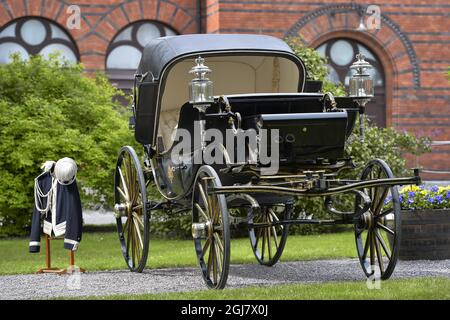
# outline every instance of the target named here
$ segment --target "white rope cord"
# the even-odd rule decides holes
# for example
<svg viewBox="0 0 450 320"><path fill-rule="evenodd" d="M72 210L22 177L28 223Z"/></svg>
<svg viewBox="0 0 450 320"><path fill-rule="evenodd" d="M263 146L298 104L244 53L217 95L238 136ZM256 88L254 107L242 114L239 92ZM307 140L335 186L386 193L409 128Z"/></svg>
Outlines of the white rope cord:
<svg viewBox="0 0 450 320"><path fill-rule="evenodd" d="M43 192L39 185L38 180L42 175L46 173L47 172L44 172L36 178L35 179L35 186L34 190L35 204L37 211L41 213L41 215L46 215L50 209L51 203L50 199L53 192L53 184L52 182L52 186L47 193ZM42 207L43 203L46 198L47 202L45 208Z"/></svg>

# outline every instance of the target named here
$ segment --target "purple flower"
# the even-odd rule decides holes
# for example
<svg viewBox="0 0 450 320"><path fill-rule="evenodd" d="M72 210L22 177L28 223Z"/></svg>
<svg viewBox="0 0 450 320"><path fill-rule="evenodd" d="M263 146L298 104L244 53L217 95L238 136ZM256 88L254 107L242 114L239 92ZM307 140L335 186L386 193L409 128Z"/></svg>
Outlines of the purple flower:
<svg viewBox="0 0 450 320"><path fill-rule="evenodd" d="M435 185L431 187L431 191L434 192L438 192L439 189L437 185Z"/></svg>
<svg viewBox="0 0 450 320"><path fill-rule="evenodd" d="M433 203L435 199L434 197L430 197L426 200L430 203Z"/></svg>
<svg viewBox="0 0 450 320"><path fill-rule="evenodd" d="M448 191L446 195L446 198L449 199L450 199L450 191Z"/></svg>
<svg viewBox="0 0 450 320"><path fill-rule="evenodd" d="M442 202L443 200L443 196L441 195L437 195L435 198L438 204Z"/></svg>
<svg viewBox="0 0 450 320"><path fill-rule="evenodd" d="M403 196L401 195L399 195L399 201L402 202L403 202Z"/></svg>
<svg viewBox="0 0 450 320"><path fill-rule="evenodd" d="M419 187L422 191L423 189L424 191L425 187L424 185L420 185Z"/></svg>
<svg viewBox="0 0 450 320"><path fill-rule="evenodd" d="M414 191L410 191L409 193L408 191L408 197L413 198L415 196L415 192Z"/></svg>
<svg viewBox="0 0 450 320"><path fill-rule="evenodd" d="M408 204L411 204L415 201L413 199L409 198L408 200Z"/></svg>

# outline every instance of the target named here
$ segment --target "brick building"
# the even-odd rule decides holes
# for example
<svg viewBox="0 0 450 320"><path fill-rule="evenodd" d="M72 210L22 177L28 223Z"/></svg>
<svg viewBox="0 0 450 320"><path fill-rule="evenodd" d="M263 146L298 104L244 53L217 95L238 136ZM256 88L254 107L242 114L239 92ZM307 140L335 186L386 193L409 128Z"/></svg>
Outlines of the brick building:
<svg viewBox="0 0 450 320"><path fill-rule="evenodd" d="M330 79L348 82L348 66L356 51L364 51L376 68L375 72L377 99L371 108L370 115L380 126L392 126L401 131L406 130L431 137L435 141L450 141L450 88L447 72L450 61L450 0L423 1L419 0L380 0L376 2L381 12L379 29L366 28L371 13L366 10L373 1L332 1L294 0L290 1L270 0L132 0L125 1L111 0L0 0L0 63L7 63L9 51L18 51L25 55L39 53L47 54L56 49L61 51L68 59L81 61L88 72L104 70L116 85L125 89L130 86L130 78L139 59L142 48L149 39L162 35L196 33L260 33L283 37L300 35L306 45L314 47L330 59ZM433 147L433 152L420 158L420 164L431 170L450 171L450 144ZM432 179L450 179L450 175L442 173L426 176Z"/></svg>

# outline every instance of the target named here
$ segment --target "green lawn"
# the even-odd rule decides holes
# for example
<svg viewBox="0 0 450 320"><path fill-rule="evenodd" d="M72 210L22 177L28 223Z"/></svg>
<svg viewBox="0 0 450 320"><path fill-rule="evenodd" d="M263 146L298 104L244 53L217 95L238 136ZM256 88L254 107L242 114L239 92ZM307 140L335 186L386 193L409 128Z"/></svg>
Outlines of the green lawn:
<svg viewBox="0 0 450 320"><path fill-rule="evenodd" d="M281 261L325 259L331 258L356 257L355 239L352 232L306 236L290 236ZM76 255L76 264L88 271L120 269L126 268L121 252L116 233L85 233L79 249ZM45 247L41 248L41 253L37 254L28 253L28 239L21 238L19 239L6 239L0 240L0 275L26 273L33 273L38 269L44 266L45 260ZM192 241L186 240L166 240L156 239L150 241L150 250L147 268L157 268L191 266L196 266L196 258ZM231 250L231 263L257 263L251 250L249 239L232 239ZM66 267L68 263L68 254L61 241L52 241L52 253L53 267ZM43 240L40 245L45 245Z"/></svg>
<svg viewBox="0 0 450 320"><path fill-rule="evenodd" d="M380 289L368 289L365 281L355 282L334 282L322 284L299 284L241 288L237 289L226 289L221 291L213 290L206 290L190 292L135 295L120 295L97 297L89 297L89 299L128 300L138 299L139 300L201 300L208 299L227 300L231 299L242 300L269 300L273 299L280 300L316 300L331 299L342 300L382 299L393 300L404 299L408 300L415 299L442 299L446 300L450 299L450 278L423 278L392 280L385 281L381 283Z"/></svg>

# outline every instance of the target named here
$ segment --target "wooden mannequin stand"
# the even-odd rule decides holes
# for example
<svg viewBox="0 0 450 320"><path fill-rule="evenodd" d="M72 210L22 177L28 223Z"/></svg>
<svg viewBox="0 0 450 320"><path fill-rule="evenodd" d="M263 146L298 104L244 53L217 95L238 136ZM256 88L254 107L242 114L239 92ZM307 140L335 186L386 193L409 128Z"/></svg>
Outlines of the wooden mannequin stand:
<svg viewBox="0 0 450 320"><path fill-rule="evenodd" d="M74 251L70 250L69 253L69 267L64 269L56 268L51 267L51 250L50 241L53 240L63 240L63 238L51 237L46 234L45 236L46 242L46 268L42 268L36 271L37 274L46 273L53 273L61 275L62 274L71 274L76 271L83 272L84 274L85 270L86 269L79 268L78 271L75 267L75 255Z"/></svg>

